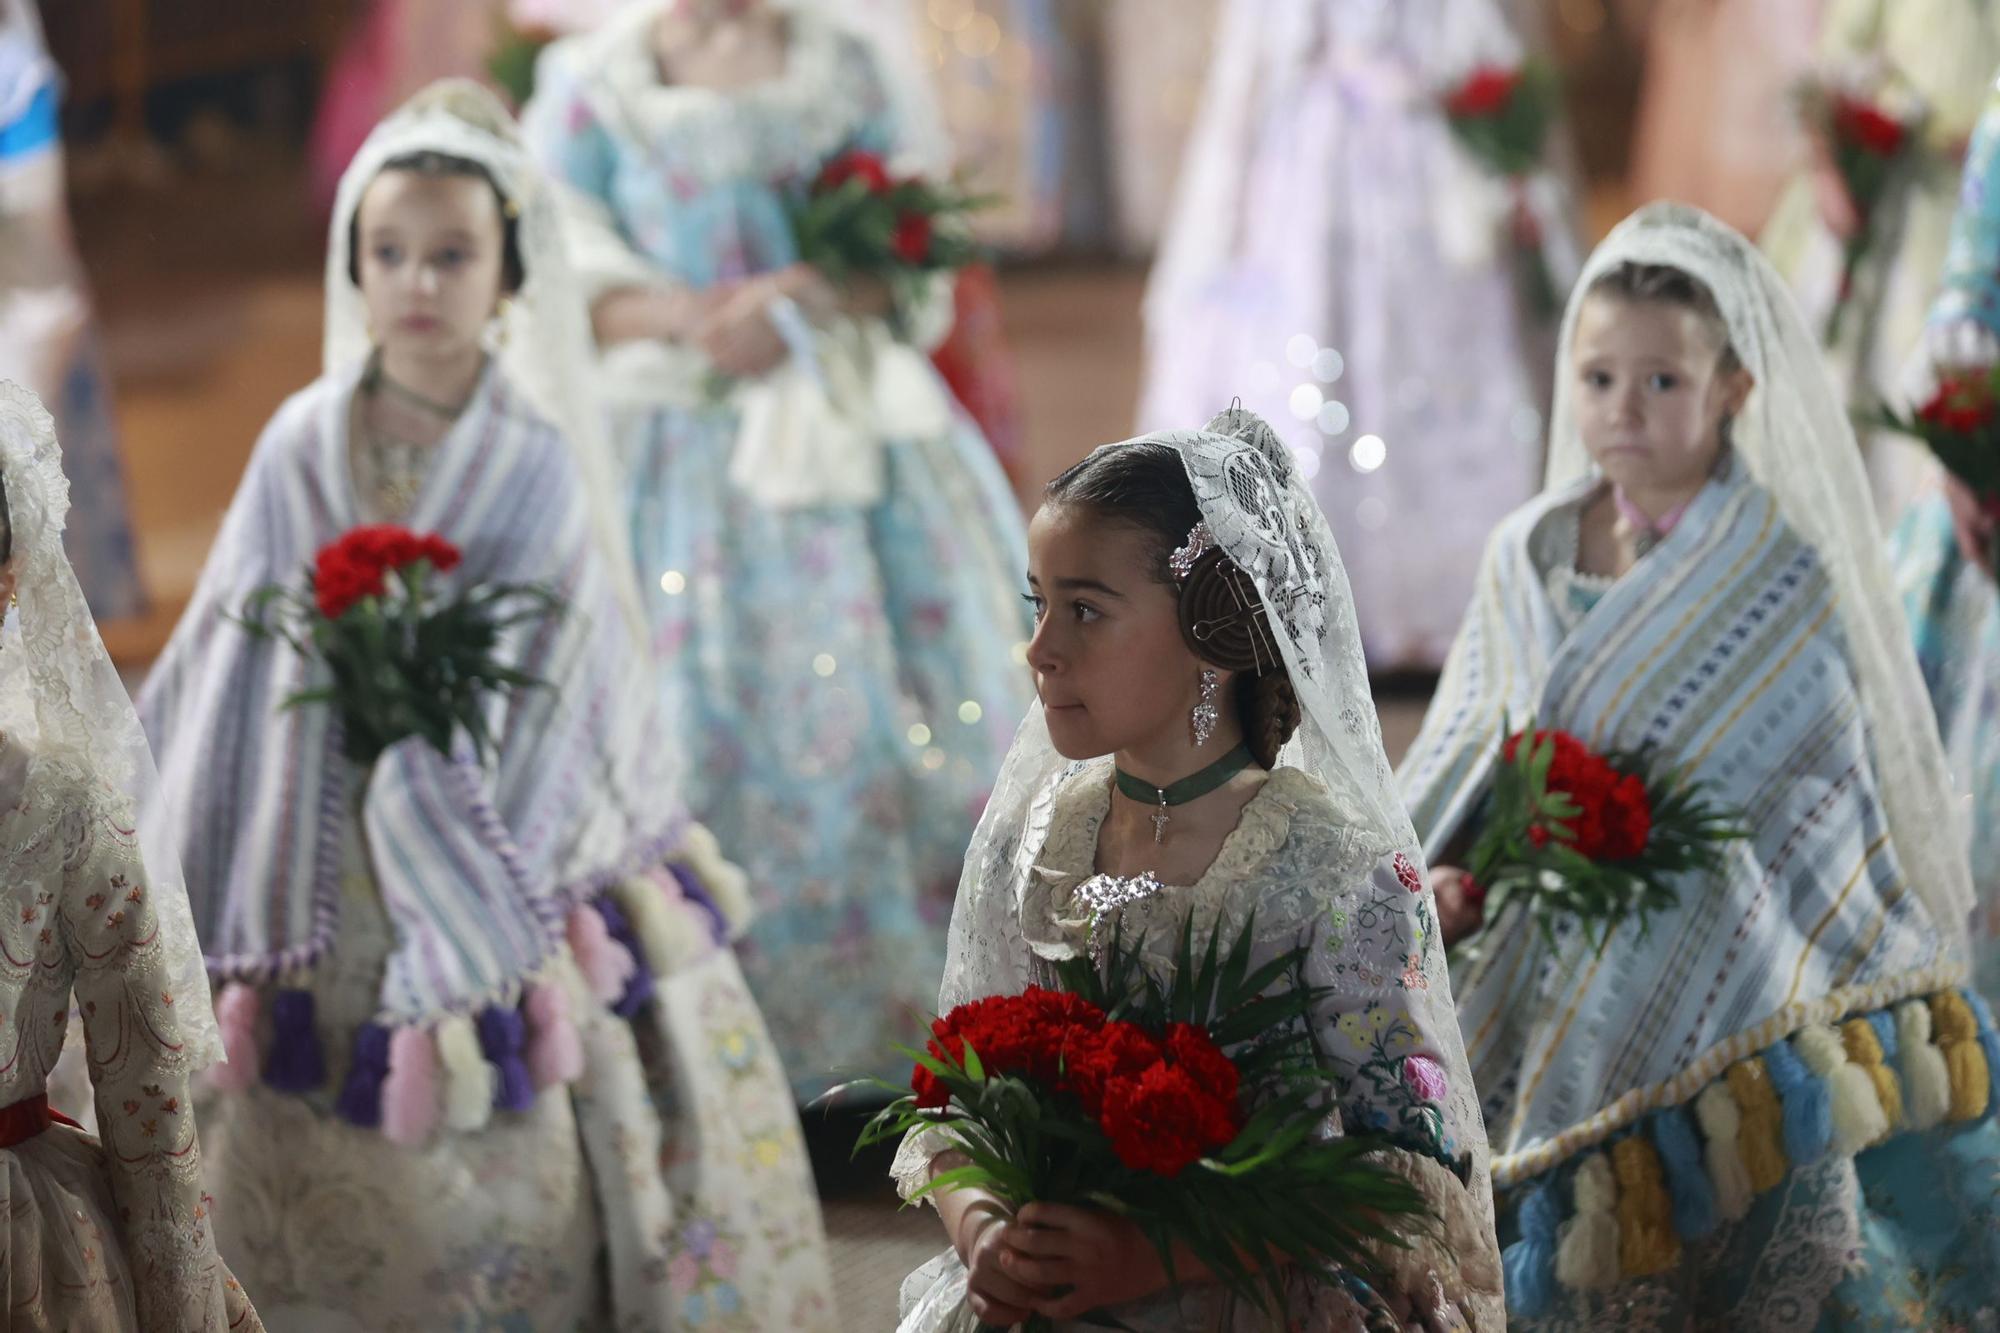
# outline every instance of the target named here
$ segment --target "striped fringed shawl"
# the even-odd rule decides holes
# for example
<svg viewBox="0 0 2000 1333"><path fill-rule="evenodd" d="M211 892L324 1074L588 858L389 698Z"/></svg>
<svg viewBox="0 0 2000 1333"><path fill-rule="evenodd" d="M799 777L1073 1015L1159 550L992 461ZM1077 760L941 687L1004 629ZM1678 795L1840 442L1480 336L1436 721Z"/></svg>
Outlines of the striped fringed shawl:
<svg viewBox="0 0 2000 1333"><path fill-rule="evenodd" d="M1598 750L1655 746L1666 763L1688 764L1718 802L1746 811L1754 838L1732 845L1724 874L1680 883L1678 907L1655 918L1645 939L1626 925L1600 957L1572 933L1554 957L1519 909L1489 924L1479 960L1453 979L1473 1074L1480 1088L1497 1162L1581 1124L1634 1090L1660 1087L1706 1050L1791 1008L1852 988L1934 987L1946 952L1922 904L1907 890L1888 831L1831 588L1813 551L1788 528L1771 496L1733 464L1700 494L1681 523L1564 636L1530 545L1539 524L1591 496L1595 482L1544 495L1509 517L1491 540L1475 594L1424 727L1398 775L1416 827L1434 864L1468 843L1501 738L1502 717L1570 731Z"/></svg>
<svg viewBox="0 0 2000 1333"><path fill-rule="evenodd" d="M464 746L449 760L416 739L394 746L375 766L361 811L372 872L397 934L382 987L382 1022L408 1024L518 998L520 986L560 948L564 915L577 901L665 852L680 823L640 661L590 529L577 475L563 441L491 368L444 442L406 526L439 533L462 549L463 563L447 583L535 582L555 590L564 612L514 632L504 656L549 687L498 694L488 702L498 753L482 771ZM347 439L358 368L313 383L283 405L260 439L188 609L146 685L139 707L164 780L198 929L214 975L258 983L292 984L335 943L344 827L362 779L341 754L336 721L326 706L280 711L281 700L318 682L304 660L283 643L255 638L233 621L253 587L275 579L298 585L318 549L361 521L351 479Z"/></svg>

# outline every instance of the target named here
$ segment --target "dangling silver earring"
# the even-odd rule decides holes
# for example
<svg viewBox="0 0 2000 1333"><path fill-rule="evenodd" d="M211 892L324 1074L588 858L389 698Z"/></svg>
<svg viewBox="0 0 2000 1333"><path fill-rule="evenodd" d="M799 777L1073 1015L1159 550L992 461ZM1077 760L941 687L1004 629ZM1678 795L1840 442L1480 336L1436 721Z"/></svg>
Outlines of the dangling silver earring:
<svg viewBox="0 0 2000 1333"><path fill-rule="evenodd" d="M1219 720L1219 711L1216 700L1219 689L1219 675L1213 668L1203 668L1199 680L1200 700L1191 713L1191 727L1194 743L1197 748L1205 746L1212 737Z"/></svg>

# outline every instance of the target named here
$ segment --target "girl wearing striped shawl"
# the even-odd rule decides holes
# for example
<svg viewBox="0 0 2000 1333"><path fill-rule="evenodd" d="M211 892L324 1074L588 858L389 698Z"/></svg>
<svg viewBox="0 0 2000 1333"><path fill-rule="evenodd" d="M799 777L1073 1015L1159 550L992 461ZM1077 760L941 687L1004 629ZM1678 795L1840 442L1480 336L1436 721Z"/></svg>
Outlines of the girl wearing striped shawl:
<svg viewBox="0 0 2000 1333"><path fill-rule="evenodd" d="M1565 321L1547 488L1497 529L1426 725L1398 777L1437 877L1446 938L1480 926L1477 954L1453 980L1492 1147L1510 1306L1517 1328L1745 1328L1950 1327L2000 1317L2000 1037L1966 982L1964 943L1971 893L1962 844L1951 836L1944 762L1892 593L1856 447L1801 316L1766 262L1733 230L1690 208L1655 204L1622 224L1591 259ZM1743 815L1752 836L1727 845L1724 871L1676 883L1679 902L1642 933L1628 922L1595 952L1572 924L1557 926L1553 947L1518 905L1483 923L1451 862L1477 833L1505 726L1532 717L1601 751L1649 748Z"/></svg>
<svg viewBox="0 0 2000 1333"><path fill-rule="evenodd" d="M471 84L432 88L378 128L343 181L329 249L327 374L283 405L258 446L188 612L146 688L142 713L181 812L176 830L218 1003L236 1081L204 1104L221 1248L269 1295L277 1327L317 1330L664 1329L713 1317L726 1328L825 1328L830 1320L823 1243L789 1091L727 944L740 919L741 879L676 805L671 740L657 724L599 450L560 349L583 346L546 199L499 106ZM492 695L486 705L497 752L483 764L406 739L362 772L344 758L332 710L279 704L317 681L315 666L233 621L255 585L297 578L316 550L356 525L386 520L437 533L461 549L460 585L523 581L552 588L562 610L505 638L502 657L546 686Z"/></svg>

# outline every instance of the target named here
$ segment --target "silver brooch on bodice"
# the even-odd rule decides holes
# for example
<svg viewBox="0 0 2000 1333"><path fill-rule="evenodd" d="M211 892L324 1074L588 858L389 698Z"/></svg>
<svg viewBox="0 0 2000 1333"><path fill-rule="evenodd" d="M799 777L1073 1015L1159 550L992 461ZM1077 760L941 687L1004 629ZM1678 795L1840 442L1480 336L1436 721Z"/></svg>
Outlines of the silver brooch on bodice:
<svg viewBox="0 0 2000 1333"><path fill-rule="evenodd" d="M1102 964L1108 944L1102 927L1126 907L1160 894L1166 888L1154 871L1148 870L1130 878L1098 873L1082 883L1076 889L1076 898L1090 908L1087 950L1093 964Z"/></svg>

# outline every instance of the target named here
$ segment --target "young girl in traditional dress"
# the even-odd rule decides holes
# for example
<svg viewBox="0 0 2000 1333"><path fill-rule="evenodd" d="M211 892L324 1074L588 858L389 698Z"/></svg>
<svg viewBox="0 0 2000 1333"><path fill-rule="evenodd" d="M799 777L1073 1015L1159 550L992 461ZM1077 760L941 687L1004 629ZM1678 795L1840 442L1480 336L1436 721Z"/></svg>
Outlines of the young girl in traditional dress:
<svg viewBox="0 0 2000 1333"><path fill-rule="evenodd" d="M1502 1323L1482 1130L1462 1054L1429 889L1382 751L1345 578L1329 530L1276 434L1255 415L1232 409L1199 431L1175 431L1102 448L1054 481L1031 527L1028 588L1039 626L1029 652L1039 691L968 855L939 1009L1053 980L1052 962L1073 957L1114 921L1144 948L1150 968L1168 967L1184 919L1234 934L1255 914L1253 965L1310 940L1306 982L1331 989L1316 1021L1339 1075L1331 1090L1345 1123L1391 1136L1393 1158L1421 1189L1439 1229L1380 1255L1393 1279L1383 1291L1298 1272L1284 1309L1288 1330L1358 1330L1391 1315L1396 1327L1497 1329ZM906 1333L955 1328L965 1310L991 1326L1042 1313L1070 1330L1094 1310L1151 1333L1270 1327L1213 1283L1193 1278L1171 1287L1153 1247L1134 1224L1095 1210L1032 1203L1012 1218L989 1197L960 1188L936 1199L952 1247L904 1285ZM953 1160L930 1130L905 1141L895 1171L906 1197Z"/></svg>
<svg viewBox="0 0 2000 1333"><path fill-rule="evenodd" d="M1492 174L1455 141L1442 105L1451 86L1482 66L1513 67L1528 55L1499 1L1230 0L1219 14L1213 63L1146 298L1146 365L1138 416L1142 430L1191 419L1236 395L1271 420L1295 453L1331 523L1355 534L1345 551L1369 661L1378 669L1437 669L1470 591L1484 532L1533 491L1547 387L1543 369L1554 318L1522 283L1517 244L1538 247L1559 299L1578 263L1563 189L1554 173L1540 170L1513 184Z"/></svg>
<svg viewBox="0 0 2000 1333"><path fill-rule="evenodd" d="M1964 937L1971 896L1963 843L1952 835L1948 781L1846 417L1822 369L1816 340L1775 272L1742 236L1690 207L1654 204L1621 224L1589 261L1565 320L1547 490L1498 528L1427 722L1400 774L1435 874L1447 941L1483 924L1475 893L1453 865L1478 831L1507 724L1565 730L1599 753L1646 750L1656 770L1679 767L1750 832L1721 846L1722 868L1673 880L1677 901L1642 929L1625 920L1596 951L1572 918L1555 921L1553 942L1518 900L1479 930L1475 955L1455 976L1461 1022L1491 1141L1514 1328L1762 1328L1974 1327L2000 1313L2000 1197L1992 1188L2000 1167L2000 1038L1966 980Z"/></svg>
<svg viewBox="0 0 2000 1333"><path fill-rule="evenodd" d="M916 347L949 316L948 283L933 283L898 307L880 280L838 285L799 257L787 209L832 157L854 147L894 156L901 134L868 47L805 8L714 0L640 0L595 32L557 42L542 56L524 126L537 157L571 188L571 252L592 308L605 385L628 474L629 521L653 638L659 695L693 748L688 799L765 894L744 962L801 1094L817 1093L837 1077L880 1068L891 1037L934 996L952 884L1027 682L1017 656L1028 626L1007 591L1022 562L1020 515L991 454Z"/></svg>
<svg viewBox="0 0 2000 1333"><path fill-rule="evenodd" d="M1958 478L1945 472L1934 490L1922 491L1891 534L1891 558L1960 802L1961 828L1969 835L1978 908L1973 918L1975 980L1989 1000L2000 999L2000 593L1996 593L1994 571L2000 516L1982 510L1978 497ZM1919 383L1940 373L1984 373L2000 359L2000 167L2000 93L1990 99L1972 139L1942 279L1920 347Z"/></svg>
<svg viewBox="0 0 2000 1333"><path fill-rule="evenodd" d="M0 608L0 885L0 1010L7 1017L0 1070L1 1325L11 1330L214 1333L263 1327L218 1256L191 1093L191 1079L223 1053L177 860L139 808L157 794L157 780L136 715L92 625L89 608L62 549L69 497L53 423L36 398L15 384L0 381ZM74 992L103 1142L87 1136L49 1107L45 1086L65 1042Z"/></svg>
<svg viewBox="0 0 2000 1333"><path fill-rule="evenodd" d="M593 432L587 371L564 360L583 340L583 318L554 239L551 203L496 101L474 84L430 88L376 130L343 180L329 242L326 375L284 404L260 441L189 610L148 683L143 714L184 813L176 828L212 973L231 982L217 1002L236 1077L207 1102L217 1194L232 1201L220 1244L266 1291L280 1327L381 1331L497 1326L529 1328L832 1327L818 1211L789 1092L727 944L741 916L741 878L681 812L671 767L678 754L653 705L601 446ZM483 765L463 745L449 758L414 736L390 746L367 772L343 758L339 720L325 706L282 707L321 675L287 645L251 636L235 618L256 585L299 578L317 549L369 521L439 533L463 553L445 587L531 582L552 590L561 609L502 640L504 661L542 683L485 701L497 752Z"/></svg>

